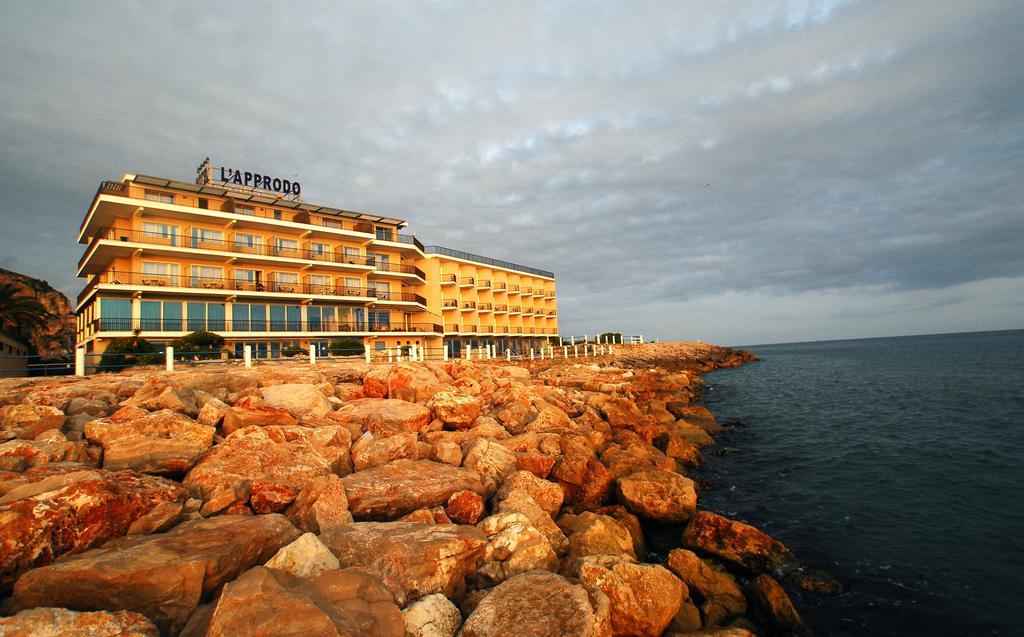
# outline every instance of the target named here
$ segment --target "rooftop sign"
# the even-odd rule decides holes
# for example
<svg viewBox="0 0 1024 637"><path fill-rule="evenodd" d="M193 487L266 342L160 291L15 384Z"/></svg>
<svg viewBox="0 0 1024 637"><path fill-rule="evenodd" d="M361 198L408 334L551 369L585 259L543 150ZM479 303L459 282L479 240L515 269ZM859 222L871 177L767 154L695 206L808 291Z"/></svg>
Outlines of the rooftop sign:
<svg viewBox="0 0 1024 637"><path fill-rule="evenodd" d="M196 183L200 185L216 185L236 190L247 192L261 191L298 200L301 192L301 183L250 171L244 171L226 167L215 167L211 164L210 159L206 158L197 169Z"/></svg>

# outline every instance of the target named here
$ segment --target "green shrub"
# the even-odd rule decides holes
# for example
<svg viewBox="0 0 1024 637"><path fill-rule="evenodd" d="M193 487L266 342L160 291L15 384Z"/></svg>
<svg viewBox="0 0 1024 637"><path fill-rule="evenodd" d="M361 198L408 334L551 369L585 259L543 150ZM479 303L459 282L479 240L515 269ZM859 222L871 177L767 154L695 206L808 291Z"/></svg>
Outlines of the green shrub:
<svg viewBox="0 0 1024 637"><path fill-rule="evenodd" d="M195 359L219 359L225 343L224 336L208 331L194 331L171 342L176 357Z"/></svg>
<svg viewBox="0 0 1024 637"><path fill-rule="evenodd" d="M283 347L282 352L282 356L287 357L291 357L303 355L305 352L302 348L291 344Z"/></svg>
<svg viewBox="0 0 1024 637"><path fill-rule="evenodd" d="M330 355L335 356L357 356L364 354L364 347L362 342L357 339L337 339L330 342L328 348Z"/></svg>
<svg viewBox="0 0 1024 637"><path fill-rule="evenodd" d="M158 352L156 347L147 340L139 336L137 332L131 337L113 338L101 357L99 364L99 371L118 371L126 366L158 364L163 360L163 356Z"/></svg>

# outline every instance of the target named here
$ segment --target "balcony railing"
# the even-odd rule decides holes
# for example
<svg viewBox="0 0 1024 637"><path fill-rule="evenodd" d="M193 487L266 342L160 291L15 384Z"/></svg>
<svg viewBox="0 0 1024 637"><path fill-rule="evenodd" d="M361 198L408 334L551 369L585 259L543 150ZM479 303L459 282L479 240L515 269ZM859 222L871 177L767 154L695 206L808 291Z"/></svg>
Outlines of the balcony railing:
<svg viewBox="0 0 1024 637"><path fill-rule="evenodd" d="M494 306L490 303L480 303L478 306L478 310L482 312L483 311L492 311Z"/></svg>
<svg viewBox="0 0 1024 637"><path fill-rule="evenodd" d="M522 334L524 327L514 326L511 329L511 333L518 334Z"/></svg>
<svg viewBox="0 0 1024 637"><path fill-rule="evenodd" d="M454 274L442 274L441 277L441 285L448 284L453 284L457 282L457 276Z"/></svg>
<svg viewBox="0 0 1024 637"><path fill-rule="evenodd" d="M533 291L533 287L524 287L526 288L522 288L522 294L525 295L532 295Z"/></svg>
<svg viewBox="0 0 1024 637"><path fill-rule="evenodd" d="M497 312L507 312L508 310L508 306L504 304L499 304L494 306L494 311Z"/></svg>
<svg viewBox="0 0 1024 637"><path fill-rule="evenodd" d="M477 306L476 302L470 301L466 301L461 304L461 309L464 311L474 310Z"/></svg>
<svg viewBox="0 0 1024 637"><path fill-rule="evenodd" d="M518 294L520 291L520 286L515 284L513 284L508 286L508 293L511 294Z"/></svg>
<svg viewBox="0 0 1024 637"><path fill-rule="evenodd" d="M494 284L493 289L496 291L506 291L507 287L507 284L503 282L499 282Z"/></svg>
<svg viewBox="0 0 1024 637"><path fill-rule="evenodd" d="M472 277L462 277L460 281L460 286L475 286L475 279Z"/></svg>
<svg viewBox="0 0 1024 637"><path fill-rule="evenodd" d="M397 273L412 274L425 281L426 275L422 270L414 266L406 264L392 263L389 261L383 261L372 257L367 257L368 264L373 266L378 271L396 272Z"/></svg>
<svg viewBox="0 0 1024 637"><path fill-rule="evenodd" d="M479 280L477 283L477 287L481 289L489 289L491 286L491 281L489 280Z"/></svg>
<svg viewBox="0 0 1024 637"><path fill-rule="evenodd" d="M522 310L520 306L511 306L509 310L512 313L521 313Z"/></svg>
<svg viewBox="0 0 1024 637"><path fill-rule="evenodd" d="M455 324L445 324L445 333L456 333L460 331L459 325Z"/></svg>
<svg viewBox="0 0 1024 637"><path fill-rule="evenodd" d="M457 309L459 306L458 300L454 299L442 299L442 308L453 308Z"/></svg>
<svg viewBox="0 0 1024 637"><path fill-rule="evenodd" d="M114 228L101 228L93 239L88 250L79 262L79 268L91 252L92 245L103 239L160 246L213 250L241 254L278 257L375 267L381 269L373 257L365 256L345 255L343 251L315 250L286 246L219 239L211 239L133 230L122 230ZM393 264L401 268L411 268L410 273L425 276L417 267ZM387 271L392 271L390 263Z"/></svg>
<svg viewBox="0 0 1024 637"><path fill-rule="evenodd" d="M130 332L137 330L144 332L185 332L203 330L218 332L311 332L334 333L369 332L375 333L386 332L409 332L444 333L441 324L419 322L397 323L360 321L314 320L223 320L200 318L154 318L150 319L114 318L101 318L92 321L93 330L100 331Z"/></svg>
<svg viewBox="0 0 1024 637"><path fill-rule="evenodd" d="M473 324L467 324L469 325L464 325L462 330L460 331L471 333L473 333L477 332L477 325Z"/></svg>

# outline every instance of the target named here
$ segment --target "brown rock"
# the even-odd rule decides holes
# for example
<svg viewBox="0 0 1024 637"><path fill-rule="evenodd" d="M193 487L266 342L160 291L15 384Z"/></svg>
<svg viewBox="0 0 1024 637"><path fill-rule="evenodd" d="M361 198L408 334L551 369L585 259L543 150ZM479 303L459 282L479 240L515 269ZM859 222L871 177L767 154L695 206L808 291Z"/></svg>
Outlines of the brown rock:
<svg viewBox="0 0 1024 637"><path fill-rule="evenodd" d="M220 426L225 416L231 407L217 398L212 398L206 401L200 410L197 419L199 423L216 427Z"/></svg>
<svg viewBox="0 0 1024 637"><path fill-rule="evenodd" d="M363 519L394 519L420 508L446 505L451 495L459 491L468 490L484 495L488 494L477 472L426 460L397 460L347 476L342 479L349 502L349 509L355 517Z"/></svg>
<svg viewBox="0 0 1024 637"><path fill-rule="evenodd" d="M512 489L495 506L495 513L520 513L529 519L531 525L544 534L555 553L562 556L568 549L568 542L565 536L546 511L542 509L528 492L522 489Z"/></svg>
<svg viewBox="0 0 1024 637"><path fill-rule="evenodd" d="M328 401L324 392L322 386L310 383L285 383L266 386L261 389L261 394L265 404L272 407L284 409L296 418L300 418L308 414L319 416L324 416L332 412L332 406Z"/></svg>
<svg viewBox="0 0 1024 637"><path fill-rule="evenodd" d="M484 520L477 526L487 537L488 541L483 560L479 567L475 577L477 588L484 588L496 585L515 575L535 570L557 571L559 563L556 553L543 533L532 525L529 519L521 513L504 512L490 516Z"/></svg>
<svg viewBox="0 0 1024 637"><path fill-rule="evenodd" d="M402 614L391 595L378 578L355 569L331 570L309 577L299 577L285 571L257 566L235 580L226 584L213 612L207 633L208 637L234 637L238 635L251 635L255 637L269 637L273 635L356 635L368 637L403 637L404 629Z"/></svg>
<svg viewBox="0 0 1024 637"><path fill-rule="evenodd" d="M482 599L463 625L460 637L549 637L555 635L566 637L606 637L611 635L607 597L596 589L592 592L557 575L544 571L533 571L510 578L496 587Z"/></svg>
<svg viewBox="0 0 1024 637"><path fill-rule="evenodd" d="M620 523L623 527L627 529L633 539L634 553L637 557L645 555L646 551L645 541L640 521L638 517L630 512L624 507L620 505L610 505L593 510L593 513L610 517Z"/></svg>
<svg viewBox="0 0 1024 637"><path fill-rule="evenodd" d="M750 603L754 618L762 625L771 627L773 634L786 635L806 635L810 634L788 596L776 580L766 574L761 574L752 580L746 587L747 596Z"/></svg>
<svg viewBox="0 0 1024 637"><path fill-rule="evenodd" d="M636 563L633 559L619 555L590 555L577 563L574 575L584 582L601 590L609 598L613 633L617 635L631 635L645 637L659 637L678 612L687 593L685 585L669 571L661 566Z"/></svg>
<svg viewBox="0 0 1024 637"><path fill-rule="evenodd" d="M207 515L221 512L236 504L243 504L249 500L251 484L262 480L301 490L317 476L349 471L349 439L347 430L339 426L312 428L297 426L255 426L237 431L208 452L186 476L183 483L192 493L201 495L204 502L203 513Z"/></svg>
<svg viewBox="0 0 1024 637"><path fill-rule="evenodd" d="M66 420L65 414L55 407L20 404L0 407L0 440L19 439L33 439L44 432L51 429L62 429Z"/></svg>
<svg viewBox="0 0 1024 637"><path fill-rule="evenodd" d="M703 429L684 420L681 419L669 427L669 435L677 435L699 447L710 445L714 442L713 438Z"/></svg>
<svg viewBox="0 0 1024 637"><path fill-rule="evenodd" d="M344 402L353 401L367 397L364 391L362 383L338 383L335 387L335 396Z"/></svg>
<svg viewBox="0 0 1024 637"><path fill-rule="evenodd" d="M4 531L0 536L0 590L9 587L20 574L33 567L47 564L65 553L82 551L127 533L132 524L162 503L173 504L179 513L189 494L181 486L163 479L127 471L114 472L70 466L58 473L28 471L20 485L6 493L0 500L0 526Z"/></svg>
<svg viewBox="0 0 1024 637"><path fill-rule="evenodd" d="M564 515L558 519L559 526L568 536L568 556L563 563L563 572L571 573L586 556L603 554L625 555L635 559L633 540L628 530L621 524L609 516L595 514L590 512L585 512L579 515Z"/></svg>
<svg viewBox="0 0 1024 637"><path fill-rule="evenodd" d="M615 477L602 463L592 456L576 453L561 456L555 464L550 476L557 480L565 494L565 503L579 510L596 508L607 502Z"/></svg>
<svg viewBox="0 0 1024 637"><path fill-rule="evenodd" d="M36 440L13 440L0 444L0 470L4 471L23 472L30 468L49 463L62 462L79 462L92 465L98 464L99 450L90 447L83 441L71 442L58 430L50 430L40 435Z"/></svg>
<svg viewBox="0 0 1024 637"><path fill-rule="evenodd" d="M516 466L517 470L527 471L542 479L548 477L552 470L556 461L556 456L535 452L516 452Z"/></svg>
<svg viewBox="0 0 1024 637"><path fill-rule="evenodd" d="M452 494L447 503L445 510L448 517L456 523L474 525L482 518L485 512L485 501L481 495L473 491L464 490Z"/></svg>
<svg viewBox="0 0 1024 637"><path fill-rule="evenodd" d="M472 396L453 391L442 391L434 394L428 403L435 416L447 424L460 428L467 428L472 425L480 414L484 402L477 396Z"/></svg>
<svg viewBox="0 0 1024 637"><path fill-rule="evenodd" d="M516 459L514 454L493 440L481 439L475 439L463 445L463 467L474 471L481 476L484 485L488 493L493 493L516 469Z"/></svg>
<svg viewBox="0 0 1024 637"><path fill-rule="evenodd" d="M462 623L462 616L459 610L452 602L442 595L438 594L433 594L422 598L409 606L402 611L404 623L405 637L455 637Z"/></svg>
<svg viewBox="0 0 1024 637"><path fill-rule="evenodd" d="M496 501L502 501L512 490L521 489L528 493L548 515L555 516L560 510L563 502L564 494L559 486L551 482L537 477L533 474L525 471L518 471L508 476L495 495Z"/></svg>
<svg viewBox="0 0 1024 637"><path fill-rule="evenodd" d="M250 505L253 511L258 514L277 513L283 511L298 495L299 490L288 485L261 480L252 483L250 487Z"/></svg>
<svg viewBox="0 0 1024 637"><path fill-rule="evenodd" d="M433 524L452 524L453 522L448 516L444 508L439 507L425 508L419 509L405 516L401 517L398 521L405 522L419 522Z"/></svg>
<svg viewBox="0 0 1024 637"><path fill-rule="evenodd" d="M264 563L279 549L296 538L300 533L281 515L261 516L222 516L183 523L168 532L149 536L120 538L103 546L27 572L16 583L10 605L16 610L56 605L83 610L130 610L142 613L156 624L165 635L178 632L202 598L250 567Z"/></svg>
<svg viewBox="0 0 1024 637"><path fill-rule="evenodd" d="M664 454L676 460L686 467L694 467L703 463L703 458L697 445L691 442L678 433L674 433L667 436L665 443Z"/></svg>
<svg viewBox="0 0 1024 637"><path fill-rule="evenodd" d="M427 402L434 395L445 387L439 382L437 376L423 365L397 364L391 368L387 378L388 396L393 399L397 399L414 403L420 403Z"/></svg>
<svg viewBox="0 0 1024 637"><path fill-rule="evenodd" d="M336 528L323 536L322 540L338 558L342 567L365 567L380 574L402 604L433 593L441 593L451 598L460 596L465 589L465 581L476 569L484 554L486 543L486 537L474 527L448 524L428 524L417 522L358 522Z"/></svg>
<svg viewBox="0 0 1024 637"><path fill-rule="evenodd" d="M430 421L430 410L422 405L395 399L366 398L347 402L329 417L343 424L356 424L364 431L370 431L376 436L385 436L408 432L417 433L425 428Z"/></svg>
<svg viewBox="0 0 1024 637"><path fill-rule="evenodd" d="M348 502L344 485L338 475L329 474L316 477L308 482L285 512L286 516L302 531L316 533L325 533L341 525L352 522L352 515L348 509Z"/></svg>
<svg viewBox="0 0 1024 637"><path fill-rule="evenodd" d="M821 595L837 595L843 593L845 589L842 583L830 574L822 570L801 568L798 572L791 573L788 579L796 586L806 591Z"/></svg>
<svg viewBox="0 0 1024 637"><path fill-rule="evenodd" d="M398 459L410 459L414 460L418 458L418 441L417 434L411 432L392 435L376 439L372 433L368 432L353 444L351 451L351 456L355 471L360 471Z"/></svg>
<svg viewBox="0 0 1024 637"><path fill-rule="evenodd" d="M433 444L430 459L439 462L455 466L461 466L462 460L462 453L460 445L454 442L446 441L440 441Z"/></svg>
<svg viewBox="0 0 1024 637"><path fill-rule="evenodd" d="M172 474L185 472L193 466L200 455L212 445L216 429L212 426L201 424L183 415L167 409L163 409L132 420L119 420L99 419L89 422L85 427L85 435L87 439L104 447L103 468L111 470L130 469L146 473L163 474Z"/></svg>
<svg viewBox="0 0 1024 637"><path fill-rule="evenodd" d="M681 633L685 634L701 630L702 624L701 613L697 606L689 599L685 599L681 604L679 609L667 628L665 635L676 633Z"/></svg>
<svg viewBox="0 0 1024 637"><path fill-rule="evenodd" d="M615 397L605 402L601 407L601 411L608 423L614 428L630 428L643 420L643 415L635 403L630 399L623 397Z"/></svg>
<svg viewBox="0 0 1024 637"><path fill-rule="evenodd" d="M228 410L224 416L221 431L223 435L229 435L243 428L253 426L265 427L272 426L297 426L298 420L286 410L268 405L247 403L243 405L237 405Z"/></svg>
<svg viewBox="0 0 1024 637"><path fill-rule="evenodd" d="M388 396L388 384L387 380L390 372L389 367L378 367L368 371L363 378L363 389L364 393L367 398L384 398Z"/></svg>
<svg viewBox="0 0 1024 637"><path fill-rule="evenodd" d="M199 407L194 392L186 388L180 388L159 377L152 376L146 379L145 383L123 404L137 407L151 411L166 409L186 414L193 417L198 415Z"/></svg>
<svg viewBox="0 0 1024 637"><path fill-rule="evenodd" d="M656 469L634 473L617 481L616 489L619 500L631 511L641 517L661 522L680 522L690 519L696 510L697 494L693 481L676 473Z"/></svg>
<svg viewBox="0 0 1024 637"><path fill-rule="evenodd" d="M795 565L796 560L784 545L754 527L710 512L700 511L693 516L682 537L683 543L687 547L709 553L755 573L770 572L783 567Z"/></svg>
<svg viewBox="0 0 1024 637"><path fill-rule="evenodd" d="M707 560L703 560L691 551L677 548L668 554L667 567L687 585L691 595L700 602L700 608L705 618L705 624L711 626L720 625L731 617L745 614L747 607L746 600L743 593L735 579L721 567Z"/></svg>
<svg viewBox="0 0 1024 637"><path fill-rule="evenodd" d="M714 435L725 430L718 424L714 415L705 406L687 406L677 410L678 412L677 417L685 420L689 423L698 426L709 434Z"/></svg>
<svg viewBox="0 0 1024 637"><path fill-rule="evenodd" d="M159 637L160 633L154 624L141 614L128 611L108 612L104 611L90 612L77 612L61 608L37 608L23 611L12 617L0 618L0 635L7 637L45 637L62 635L72 637Z"/></svg>

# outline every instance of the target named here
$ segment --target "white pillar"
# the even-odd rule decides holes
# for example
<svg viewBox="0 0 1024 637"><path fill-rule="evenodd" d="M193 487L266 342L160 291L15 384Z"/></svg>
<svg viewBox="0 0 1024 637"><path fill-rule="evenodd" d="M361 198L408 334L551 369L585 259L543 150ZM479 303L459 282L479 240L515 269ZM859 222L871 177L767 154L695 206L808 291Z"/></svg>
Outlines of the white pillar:
<svg viewBox="0 0 1024 637"><path fill-rule="evenodd" d="M490 347L491 358L497 358L496 344L491 344Z"/></svg>
<svg viewBox="0 0 1024 637"><path fill-rule="evenodd" d="M472 346L467 344L466 348L466 352L465 356L466 360L471 360L472 352Z"/></svg>
<svg viewBox="0 0 1024 637"><path fill-rule="evenodd" d="M568 347L563 345L562 347L563 351L563 359L567 359L568 356L567 355Z"/></svg>
<svg viewBox="0 0 1024 637"><path fill-rule="evenodd" d="M578 358L579 356L578 350L578 346L574 345L573 346L574 358Z"/></svg>
<svg viewBox="0 0 1024 637"><path fill-rule="evenodd" d="M485 345L482 352L483 356L484 359L489 360L491 357L491 349L489 345Z"/></svg>
<svg viewBox="0 0 1024 637"><path fill-rule="evenodd" d="M642 344L644 343L643 335L640 335L639 340L641 345Z"/></svg>
<svg viewBox="0 0 1024 637"><path fill-rule="evenodd" d="M414 362L418 360L417 346L414 344L409 346L410 348L410 361Z"/></svg>
<svg viewBox="0 0 1024 637"><path fill-rule="evenodd" d="M506 359L509 363L511 360L511 349L507 348L506 348L505 352L506 356Z"/></svg>
<svg viewBox="0 0 1024 637"><path fill-rule="evenodd" d="M446 343L443 347L443 361L448 361L449 359L449 347Z"/></svg>
<svg viewBox="0 0 1024 637"><path fill-rule="evenodd" d="M608 348L608 354L610 355L614 355L614 353L612 345L609 345Z"/></svg>
<svg viewBox="0 0 1024 637"><path fill-rule="evenodd" d="M165 350L165 369L169 372L174 370L174 358L173 360L174 351L173 347L167 346Z"/></svg>
<svg viewBox="0 0 1024 637"><path fill-rule="evenodd" d="M316 345L311 343L309 346L309 357L311 366L316 364Z"/></svg>
<svg viewBox="0 0 1024 637"><path fill-rule="evenodd" d="M243 352L243 359L245 368L252 368L252 345L244 345Z"/></svg>
<svg viewBox="0 0 1024 637"><path fill-rule="evenodd" d="M535 356L535 352L534 348L530 348L530 359L533 360L534 360Z"/></svg>
<svg viewBox="0 0 1024 637"><path fill-rule="evenodd" d="M85 348L76 348L75 353L75 376L86 376L85 365Z"/></svg>
<svg viewBox="0 0 1024 637"><path fill-rule="evenodd" d="M549 352L549 359L554 359L554 348L553 346L549 346L548 348Z"/></svg>
<svg viewBox="0 0 1024 637"><path fill-rule="evenodd" d="M388 348L387 350L388 362L393 362L394 358L394 352L392 348Z"/></svg>
<svg viewBox="0 0 1024 637"><path fill-rule="evenodd" d="M588 343L589 341L589 336L585 334L584 337L584 344Z"/></svg>
<svg viewBox="0 0 1024 637"><path fill-rule="evenodd" d="M368 365L371 361L371 349L370 344L364 342L364 355L365 361Z"/></svg>
<svg viewBox="0 0 1024 637"><path fill-rule="evenodd" d="M574 346L575 346L575 338L576 337L572 336L570 338L571 343L570 344Z"/></svg>

